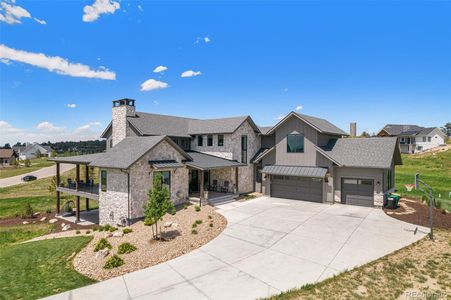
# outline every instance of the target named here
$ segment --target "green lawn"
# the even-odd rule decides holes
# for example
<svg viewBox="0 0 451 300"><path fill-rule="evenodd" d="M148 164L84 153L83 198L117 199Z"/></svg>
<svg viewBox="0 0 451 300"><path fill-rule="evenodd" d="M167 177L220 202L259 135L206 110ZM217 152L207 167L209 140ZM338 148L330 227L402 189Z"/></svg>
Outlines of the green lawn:
<svg viewBox="0 0 451 300"><path fill-rule="evenodd" d="M54 162L46 160L48 159L46 158L37 158L39 159L34 159L30 160L32 165L29 167L21 166L17 166L5 167L0 169L0 179L19 175L27 173L38 170L42 168L47 167L54 165Z"/></svg>
<svg viewBox="0 0 451 300"><path fill-rule="evenodd" d="M423 194L420 191L414 190L409 193L404 185L414 183L414 175L419 172L420 178L427 183L433 188L435 198L441 203L442 207L451 210L451 199L449 195L451 191L451 150L436 154L414 155L402 154L403 166L397 166L395 176L397 192L409 198L421 198Z"/></svg>
<svg viewBox="0 0 451 300"><path fill-rule="evenodd" d="M72 266L72 253L78 252L90 242L91 237L73 237L71 238L65 238L46 240L14 245L4 248L0 248L0 299L36 299L48 296L90 284L96 282L76 272Z"/></svg>
<svg viewBox="0 0 451 300"><path fill-rule="evenodd" d="M47 223L38 223L34 224L23 225L4 227L0 227L0 249L10 246L15 243L19 243L36 237L50 233L54 229L54 225Z"/></svg>

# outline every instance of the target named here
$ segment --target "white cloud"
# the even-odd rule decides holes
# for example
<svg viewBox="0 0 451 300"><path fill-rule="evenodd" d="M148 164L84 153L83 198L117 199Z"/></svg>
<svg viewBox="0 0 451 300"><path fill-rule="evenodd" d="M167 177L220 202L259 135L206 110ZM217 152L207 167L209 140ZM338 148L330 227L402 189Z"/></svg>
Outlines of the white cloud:
<svg viewBox="0 0 451 300"><path fill-rule="evenodd" d="M11 65L12 63L10 60L6 59L2 59L4 58L0 59L0 63L1 62L7 65Z"/></svg>
<svg viewBox="0 0 451 300"><path fill-rule="evenodd" d="M39 130L45 132L52 133L56 133L65 131L65 128L56 126L51 123L47 121L45 121L40 123L35 127Z"/></svg>
<svg viewBox="0 0 451 300"><path fill-rule="evenodd" d="M162 65L158 66L153 70L154 73L158 73L166 71L168 68L164 66L160 66Z"/></svg>
<svg viewBox="0 0 451 300"><path fill-rule="evenodd" d="M294 108L296 109L294 110L299 111L303 109L303 106L301 105L299 105Z"/></svg>
<svg viewBox="0 0 451 300"><path fill-rule="evenodd" d="M25 9L24 8L17 5L15 5L15 1L10 1L10 3L7 3L7 1L4 1L0 3L0 22L4 22L8 24L20 24L22 23L21 19L24 18L32 18L31 14ZM43 20L38 19L33 17L34 20L40 24L45 24L47 23Z"/></svg>
<svg viewBox="0 0 451 300"><path fill-rule="evenodd" d="M209 43L211 41L209 37L204 37L204 41L205 43Z"/></svg>
<svg viewBox="0 0 451 300"><path fill-rule="evenodd" d="M49 122L43 122L39 124L45 123L40 129L36 128L29 130L27 129L17 128L5 121L0 121L0 144L8 143L13 144L19 141L22 142L44 142L49 141L53 142L62 141L71 141L94 140L99 139L101 132L100 122L91 122L81 126L73 130L68 130L64 127L55 126ZM53 129L58 127L58 130Z"/></svg>
<svg viewBox="0 0 451 300"><path fill-rule="evenodd" d="M93 4L85 6L83 10L84 13L82 18L84 22L91 22L95 21L99 18L101 14L114 14L116 10L117 10L121 7L120 6L119 2L114 1L110 0L95 0Z"/></svg>
<svg viewBox="0 0 451 300"><path fill-rule="evenodd" d="M159 101L155 100L152 102L156 105L159 105Z"/></svg>
<svg viewBox="0 0 451 300"><path fill-rule="evenodd" d="M201 75L201 72L199 71L188 70L184 72L181 75L181 77L185 78L189 77L193 77L196 76Z"/></svg>
<svg viewBox="0 0 451 300"><path fill-rule="evenodd" d="M143 9L141 5L137 5L137 7L142 13Z"/></svg>
<svg viewBox="0 0 451 300"><path fill-rule="evenodd" d="M286 115L280 114L278 116L274 118L274 119L279 121L283 119L285 116Z"/></svg>
<svg viewBox="0 0 451 300"><path fill-rule="evenodd" d="M167 83L153 79L149 79L141 84L141 91L147 91L159 89L163 89L168 87L169 86Z"/></svg>
<svg viewBox="0 0 451 300"><path fill-rule="evenodd" d="M78 106L75 104L67 104L66 106L69 108L75 108Z"/></svg>
<svg viewBox="0 0 451 300"><path fill-rule="evenodd" d="M12 60L32 65L37 67L44 68L52 72L55 72L59 74L72 76L75 77L96 78L108 80L115 80L116 74L104 68L97 70L93 70L89 66L78 63L72 63L65 59L58 56L47 56L42 53L36 53L13 49L2 44L0 47L0 59Z"/></svg>
<svg viewBox="0 0 451 300"><path fill-rule="evenodd" d="M34 17L33 19L38 23L42 25L46 25L48 23L44 20L41 20L37 18Z"/></svg>
<svg viewBox="0 0 451 300"><path fill-rule="evenodd" d="M203 37L197 37L195 41L195 44L198 44L202 42L207 43L211 42L211 39L207 36Z"/></svg>

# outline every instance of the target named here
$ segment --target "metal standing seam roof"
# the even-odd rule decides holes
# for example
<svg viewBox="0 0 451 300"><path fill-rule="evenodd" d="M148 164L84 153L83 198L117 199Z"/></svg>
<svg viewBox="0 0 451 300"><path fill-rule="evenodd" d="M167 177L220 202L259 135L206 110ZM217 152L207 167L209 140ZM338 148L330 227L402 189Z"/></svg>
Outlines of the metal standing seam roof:
<svg viewBox="0 0 451 300"><path fill-rule="evenodd" d="M262 158L275 149L275 146L274 146L270 148L261 148L254 156L251 160L251 163L258 163Z"/></svg>
<svg viewBox="0 0 451 300"><path fill-rule="evenodd" d="M186 165L197 169L204 170L232 167L239 167L247 165L239 162L226 159L211 155L203 153L197 152L188 152L189 156L193 159L185 162Z"/></svg>
<svg viewBox="0 0 451 300"><path fill-rule="evenodd" d="M152 160L148 162L151 166L157 169L165 169L180 168L185 166L182 162L178 162L174 160Z"/></svg>
<svg viewBox="0 0 451 300"><path fill-rule="evenodd" d="M322 178L326 176L327 170L326 168L315 167L299 166L291 166L273 165L263 167L262 173L274 175L298 176L301 177L315 177Z"/></svg>

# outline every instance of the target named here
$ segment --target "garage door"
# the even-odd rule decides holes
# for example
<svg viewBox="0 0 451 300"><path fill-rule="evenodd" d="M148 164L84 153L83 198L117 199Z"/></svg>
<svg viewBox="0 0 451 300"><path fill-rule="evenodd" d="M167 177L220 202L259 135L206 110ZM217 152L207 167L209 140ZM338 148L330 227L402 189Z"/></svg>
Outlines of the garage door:
<svg viewBox="0 0 451 300"><path fill-rule="evenodd" d="M342 178L342 203L361 206L372 207L374 206L374 181L369 179Z"/></svg>
<svg viewBox="0 0 451 300"><path fill-rule="evenodd" d="M273 175L271 183L271 197L286 198L300 200L310 201L315 202L322 202L323 180L319 178L300 177L290 176L285 176Z"/></svg>

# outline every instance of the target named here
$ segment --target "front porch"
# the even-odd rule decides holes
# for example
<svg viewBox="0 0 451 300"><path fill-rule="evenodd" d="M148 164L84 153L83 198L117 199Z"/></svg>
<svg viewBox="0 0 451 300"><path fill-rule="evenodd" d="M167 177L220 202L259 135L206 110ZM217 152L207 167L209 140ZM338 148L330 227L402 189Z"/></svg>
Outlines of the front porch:
<svg viewBox="0 0 451 300"><path fill-rule="evenodd" d="M63 215L55 216L58 218L66 221L71 223L75 223L79 225L85 226L96 225L94 224L99 224L99 210L97 209L91 209L93 210L85 211L81 211L80 214L80 218L77 222L77 219L76 215L68 216L61 216Z"/></svg>

